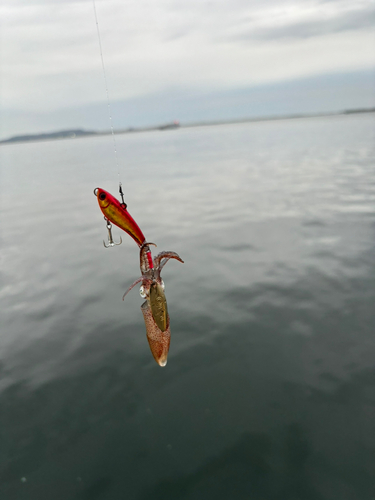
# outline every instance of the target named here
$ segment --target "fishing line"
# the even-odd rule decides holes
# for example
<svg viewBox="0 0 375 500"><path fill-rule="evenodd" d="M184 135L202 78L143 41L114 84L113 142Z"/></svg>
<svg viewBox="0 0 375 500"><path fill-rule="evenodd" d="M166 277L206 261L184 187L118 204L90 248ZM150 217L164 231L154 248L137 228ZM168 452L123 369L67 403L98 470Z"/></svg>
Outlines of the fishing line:
<svg viewBox="0 0 375 500"><path fill-rule="evenodd" d="M93 0L93 5L96 25L99 44L100 53L103 73L105 86L107 101L107 106L113 143L116 163L118 175L119 185L121 190L122 184L120 180L120 172L117 153L117 148L112 119L111 107L110 102L108 87L106 74L103 55L101 39L98 20L97 15L95 0Z"/></svg>

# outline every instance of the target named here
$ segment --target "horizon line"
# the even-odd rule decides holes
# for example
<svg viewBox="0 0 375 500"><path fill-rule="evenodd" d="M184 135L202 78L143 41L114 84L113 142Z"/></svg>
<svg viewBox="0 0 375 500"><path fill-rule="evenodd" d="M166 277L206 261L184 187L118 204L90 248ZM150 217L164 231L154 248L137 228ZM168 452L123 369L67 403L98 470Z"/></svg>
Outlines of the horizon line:
<svg viewBox="0 0 375 500"><path fill-rule="evenodd" d="M142 127L129 127L125 129L113 129L113 134L118 135L128 133L136 133L157 130L163 131L181 128L187 128L203 126L210 126L230 124L281 120L311 118L330 116L335 116L375 112L375 107L361 108L346 109L338 111L311 113L296 113L285 115L274 115L227 119L225 120L212 120L186 123L174 122ZM96 136L112 135L112 130L104 130L100 131L81 129L63 129L57 131L32 134L25 134L13 136L0 140L0 145L30 142L37 142L58 140L71 139L77 139Z"/></svg>

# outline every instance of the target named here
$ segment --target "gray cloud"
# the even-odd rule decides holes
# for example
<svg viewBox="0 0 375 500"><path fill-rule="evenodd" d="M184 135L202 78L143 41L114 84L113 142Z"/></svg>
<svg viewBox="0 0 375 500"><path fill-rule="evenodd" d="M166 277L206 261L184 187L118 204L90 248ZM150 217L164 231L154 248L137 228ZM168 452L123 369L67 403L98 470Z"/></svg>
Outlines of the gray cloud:
<svg viewBox="0 0 375 500"><path fill-rule="evenodd" d="M27 7L45 5L51 5L51 0L12 0L12 6ZM92 3L92 0L54 0L53 3L54 5L59 4L73 4L88 3ZM5 0L4 1L6 4Z"/></svg>
<svg viewBox="0 0 375 500"><path fill-rule="evenodd" d="M242 29L236 34L227 36L227 39L235 41L238 40L266 40L289 39L303 39L351 30L360 30L369 28L374 26L375 14L375 5L367 5L362 8L357 8L349 9L342 13L339 8L341 3L337 0L326 0L326 3L336 4L338 8L337 11L329 16L320 16L312 15L310 19L291 21L286 17L281 22L276 22L272 25L272 19L269 25L262 26L255 20L250 20L246 29Z"/></svg>
<svg viewBox="0 0 375 500"><path fill-rule="evenodd" d="M374 10L373 0L223 0L157 0L96 0L110 98L114 101L123 101L169 91L173 88L212 92L333 72L355 71L372 67L374 63L373 38L369 28ZM0 4L0 16L2 23L2 51L1 58L2 90L2 107L26 113L49 113L54 110L105 101L105 93L92 0L3 0Z"/></svg>

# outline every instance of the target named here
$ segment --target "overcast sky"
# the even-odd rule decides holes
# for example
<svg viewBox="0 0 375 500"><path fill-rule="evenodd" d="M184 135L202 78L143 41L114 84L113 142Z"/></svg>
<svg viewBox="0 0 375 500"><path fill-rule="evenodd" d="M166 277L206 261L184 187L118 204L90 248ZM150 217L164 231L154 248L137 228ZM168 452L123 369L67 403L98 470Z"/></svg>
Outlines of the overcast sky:
<svg viewBox="0 0 375 500"><path fill-rule="evenodd" d="M373 0L165 0L95 0L111 102L141 103L143 98L152 110L161 94L165 105L170 95L182 100L184 95L217 96L241 90L295 82L331 75L370 74L374 67L375 42L374 29L375 4ZM60 122L63 110L96 106L105 101L105 90L92 0L3 0L0 8L1 30L1 101L3 110L2 135L27 132L28 128L55 127L74 125L68 121ZM359 86L348 101L350 107L356 92L361 92ZM89 122L84 120L76 126L87 126ZM150 113L149 123L157 117ZM89 121L95 127L95 118Z"/></svg>

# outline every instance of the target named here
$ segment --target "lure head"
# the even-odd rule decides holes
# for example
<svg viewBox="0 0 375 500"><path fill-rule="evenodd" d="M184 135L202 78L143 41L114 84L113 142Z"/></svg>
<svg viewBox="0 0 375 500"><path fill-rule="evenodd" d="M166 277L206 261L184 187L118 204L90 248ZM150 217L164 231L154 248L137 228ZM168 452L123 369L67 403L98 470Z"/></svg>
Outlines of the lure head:
<svg viewBox="0 0 375 500"><path fill-rule="evenodd" d="M112 201L116 199L111 195L111 194L104 190L100 188L95 188L97 189L93 192L96 194L99 205L102 210L107 208L111 202Z"/></svg>

